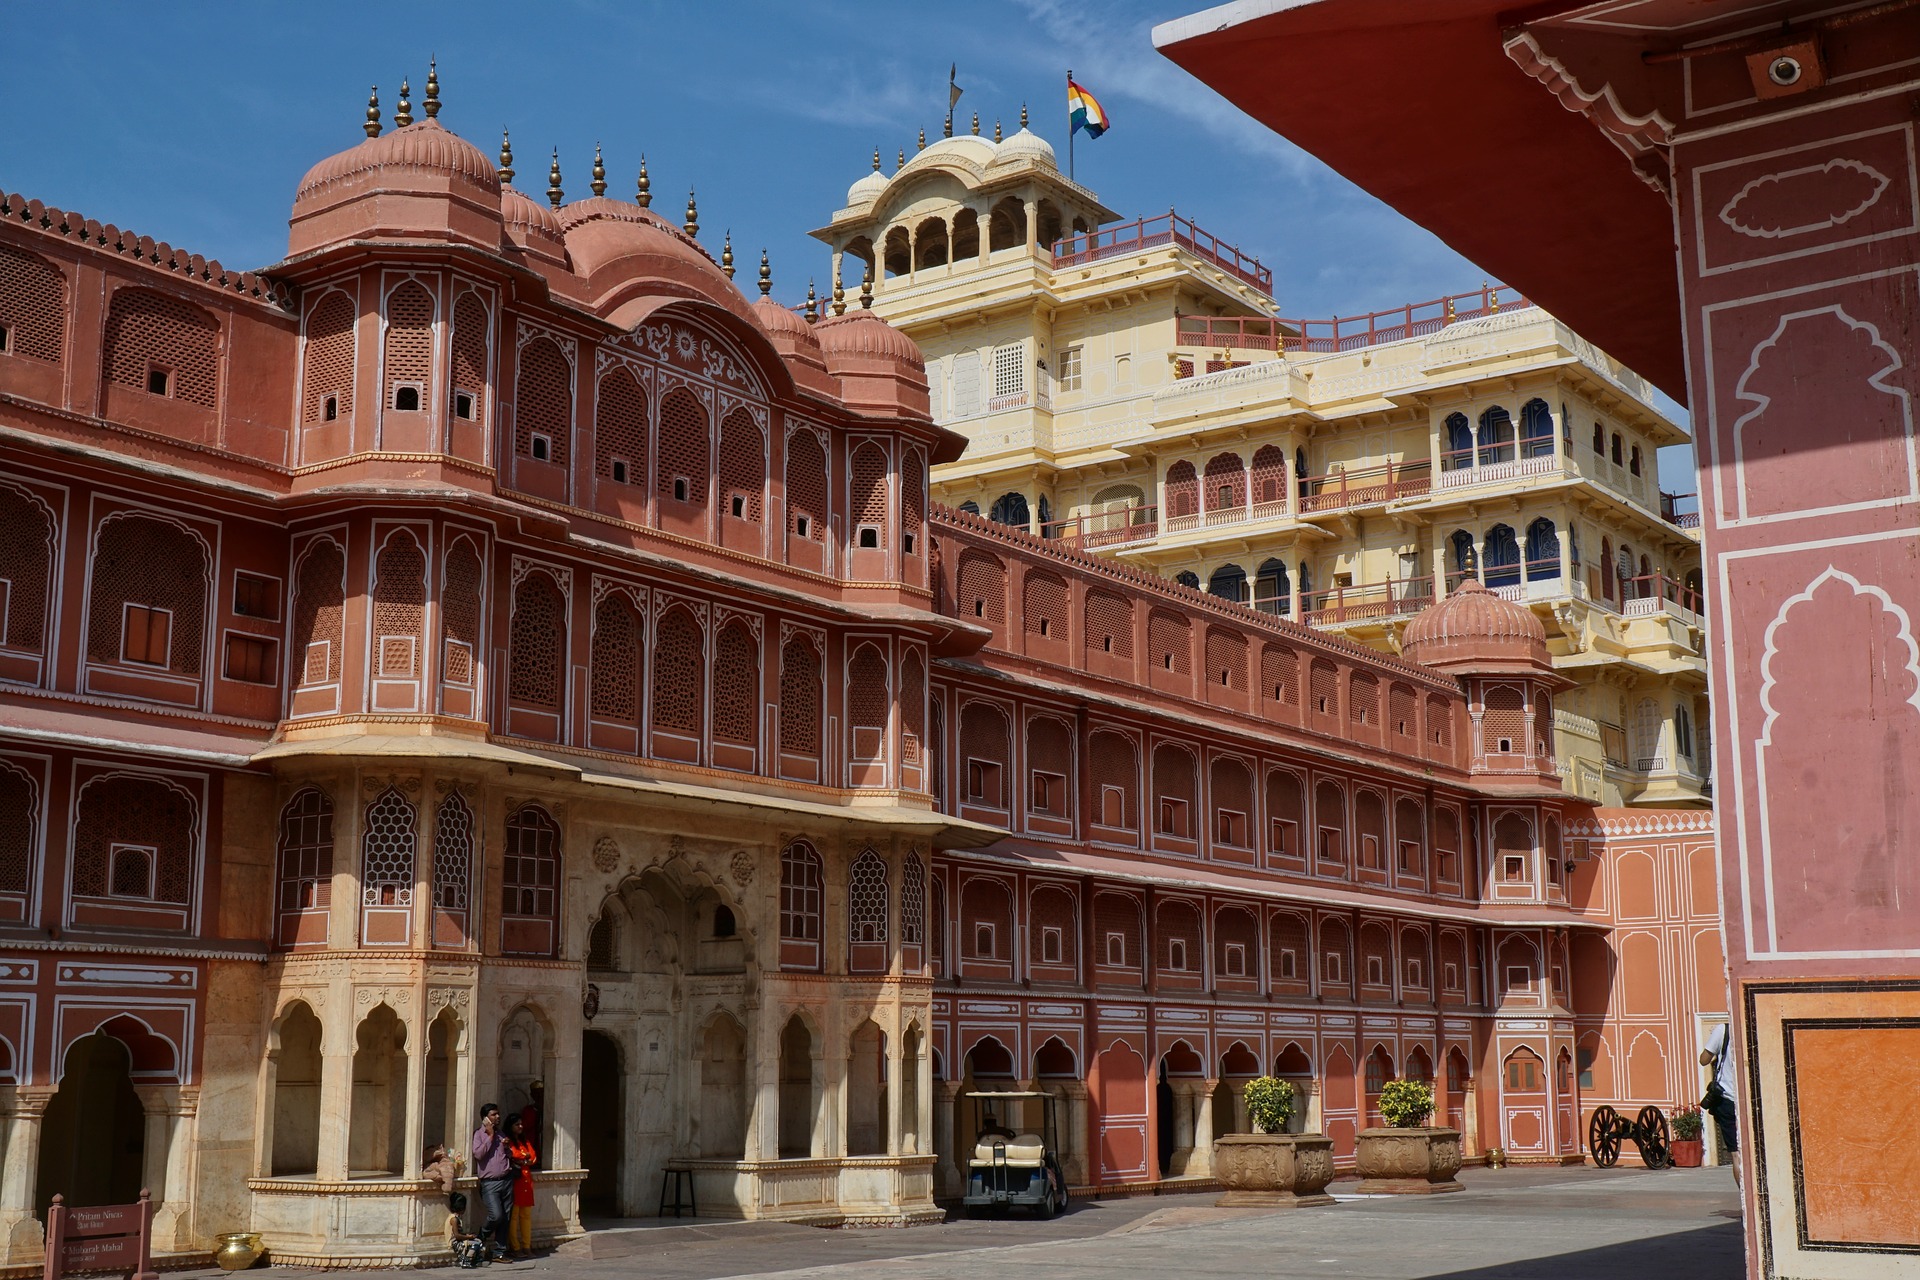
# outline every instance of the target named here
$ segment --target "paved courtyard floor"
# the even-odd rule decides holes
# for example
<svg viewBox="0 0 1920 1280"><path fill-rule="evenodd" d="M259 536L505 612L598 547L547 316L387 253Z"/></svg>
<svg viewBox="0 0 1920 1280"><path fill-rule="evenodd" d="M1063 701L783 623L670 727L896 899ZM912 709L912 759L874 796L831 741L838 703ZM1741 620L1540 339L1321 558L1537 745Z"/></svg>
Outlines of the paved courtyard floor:
<svg viewBox="0 0 1920 1280"><path fill-rule="evenodd" d="M963 1220L907 1230L823 1230L774 1223L642 1221L605 1224L553 1256L488 1269L493 1277L627 1276L687 1280L742 1276L821 1277L852 1273L931 1280L1009 1280L1025 1274L1052 1280L1122 1280L1129 1277L1205 1280L1215 1277L1508 1280L1737 1279L1744 1275L1738 1203L1729 1170L1534 1169L1464 1170L1465 1193L1438 1197L1353 1197L1334 1184L1342 1202L1326 1208L1281 1212L1216 1209L1211 1195L1165 1196L1081 1203L1052 1223L1019 1219Z"/></svg>

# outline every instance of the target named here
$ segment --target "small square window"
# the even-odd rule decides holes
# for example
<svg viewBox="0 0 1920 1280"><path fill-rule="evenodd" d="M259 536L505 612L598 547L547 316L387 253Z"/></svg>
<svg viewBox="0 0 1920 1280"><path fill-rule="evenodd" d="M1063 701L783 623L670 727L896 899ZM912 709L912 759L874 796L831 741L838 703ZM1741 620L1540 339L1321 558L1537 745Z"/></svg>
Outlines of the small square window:
<svg viewBox="0 0 1920 1280"><path fill-rule="evenodd" d="M122 658L125 662L164 667L169 666L171 611L130 603L124 605Z"/></svg>
<svg viewBox="0 0 1920 1280"><path fill-rule="evenodd" d="M338 398L334 396L328 396L324 398L323 409L323 421L334 421L338 419Z"/></svg>
<svg viewBox="0 0 1920 1280"><path fill-rule="evenodd" d="M1077 346L1062 349L1058 354L1058 388L1063 391L1076 391L1082 389L1083 371L1082 348Z"/></svg>
<svg viewBox="0 0 1920 1280"><path fill-rule="evenodd" d="M1183 972L1187 970L1187 953L1186 942L1182 939L1175 938L1168 941L1168 970L1176 972Z"/></svg>
<svg viewBox="0 0 1920 1280"><path fill-rule="evenodd" d="M628 463L623 459L616 458L611 461L610 469L612 480L616 483L624 484L628 482L629 472Z"/></svg>
<svg viewBox="0 0 1920 1280"><path fill-rule="evenodd" d="M232 681L259 684L277 684L277 644L272 640L230 633L226 638L223 669L225 679Z"/></svg>
<svg viewBox="0 0 1920 1280"><path fill-rule="evenodd" d="M403 412L417 412L421 406L421 393L419 387L412 385L402 385L395 388L393 396L393 410Z"/></svg>
<svg viewBox="0 0 1920 1280"><path fill-rule="evenodd" d="M1223 810L1217 812L1217 839L1220 844L1238 848L1246 847L1247 820L1245 814L1237 811Z"/></svg>
<svg viewBox="0 0 1920 1280"><path fill-rule="evenodd" d="M1297 953L1290 948L1279 953L1279 976L1284 979L1291 980L1296 979L1297 971Z"/></svg>
<svg viewBox="0 0 1920 1280"><path fill-rule="evenodd" d="M683 502L688 501L691 490L690 481L685 477L675 477L672 483L672 493L674 500Z"/></svg>
<svg viewBox="0 0 1920 1280"><path fill-rule="evenodd" d="M1324 957L1323 974L1323 981L1334 984L1344 984L1342 959L1340 952L1327 952Z"/></svg>
<svg viewBox="0 0 1920 1280"><path fill-rule="evenodd" d="M544 434L536 433L531 435L530 446L531 457L535 460L548 461L551 457L551 439Z"/></svg>
<svg viewBox="0 0 1920 1280"><path fill-rule="evenodd" d="M1518 855L1508 855L1504 858L1503 871L1504 880L1509 883L1516 883L1523 882L1527 879L1526 874L1525 857Z"/></svg>
<svg viewBox="0 0 1920 1280"><path fill-rule="evenodd" d="M1419 959L1409 959L1406 963L1406 986L1419 988L1423 986L1422 967Z"/></svg>
<svg viewBox="0 0 1920 1280"><path fill-rule="evenodd" d="M745 519L747 510L747 499L745 495L736 493L731 496L730 503L732 517Z"/></svg>
<svg viewBox="0 0 1920 1280"><path fill-rule="evenodd" d="M903 549L905 554L910 555L915 554L916 540L915 534L908 532L903 535Z"/></svg>
<svg viewBox="0 0 1920 1280"><path fill-rule="evenodd" d="M1341 834L1336 828L1323 828L1319 832L1319 857L1322 862L1338 863L1343 860L1343 851L1341 845Z"/></svg>
<svg viewBox="0 0 1920 1280"><path fill-rule="evenodd" d="M1443 969L1444 985L1449 990L1460 990L1459 972L1457 965L1453 963L1447 963Z"/></svg>
<svg viewBox="0 0 1920 1280"><path fill-rule="evenodd" d="M981 922L975 924L974 935L974 956L981 958L995 958L995 926L990 922Z"/></svg>
<svg viewBox="0 0 1920 1280"><path fill-rule="evenodd" d="M1226 976L1235 977L1244 977L1246 973L1246 959L1244 943L1226 943L1223 949L1223 971Z"/></svg>
<svg viewBox="0 0 1920 1280"><path fill-rule="evenodd" d="M1159 804L1159 833L1177 838L1188 838L1188 806L1186 800L1162 797Z"/></svg>
<svg viewBox="0 0 1920 1280"><path fill-rule="evenodd" d="M1062 930L1056 926L1047 926L1042 929L1041 959L1044 964L1060 964L1063 953Z"/></svg>
<svg viewBox="0 0 1920 1280"><path fill-rule="evenodd" d="M857 530L857 544L860 548L869 549L878 548L880 544L880 531L876 526L864 525Z"/></svg>
<svg viewBox="0 0 1920 1280"><path fill-rule="evenodd" d="M456 417L465 420L472 420L475 416L475 401L472 394L462 391L456 391L453 398L454 413Z"/></svg>
<svg viewBox="0 0 1920 1280"><path fill-rule="evenodd" d="M1502 737L1497 740L1497 753L1508 754L1512 753L1513 748L1511 739Z"/></svg>
<svg viewBox="0 0 1920 1280"><path fill-rule="evenodd" d="M1377 986L1385 984L1383 963L1380 957L1371 956L1367 958L1367 984Z"/></svg>
<svg viewBox="0 0 1920 1280"><path fill-rule="evenodd" d="M278 579L242 571L236 572L233 611L237 615L270 621L278 621L280 614L280 584Z"/></svg>
<svg viewBox="0 0 1920 1280"><path fill-rule="evenodd" d="M1293 856L1297 854L1295 840L1296 824L1291 820L1276 818L1271 820L1270 829L1271 852L1277 855Z"/></svg>
<svg viewBox="0 0 1920 1280"><path fill-rule="evenodd" d="M113 897L151 900L154 895L154 867L157 851L151 847L117 844L110 848L108 894Z"/></svg>
<svg viewBox="0 0 1920 1280"><path fill-rule="evenodd" d="M1043 617L1038 620L1038 632L1042 637L1046 637L1050 635L1050 618Z"/></svg>
<svg viewBox="0 0 1920 1280"><path fill-rule="evenodd" d="M169 370L157 366L148 369L146 385L149 393L160 396L170 396L171 375Z"/></svg>
<svg viewBox="0 0 1920 1280"><path fill-rule="evenodd" d="M1100 820L1103 825L1115 828L1124 828L1128 825L1126 820L1125 791L1120 787L1108 784L1102 786L1100 794L1101 814Z"/></svg>
<svg viewBox="0 0 1920 1280"><path fill-rule="evenodd" d="M812 521L810 516L802 514L795 517L795 529L796 535L802 538L807 538L811 536Z"/></svg>
<svg viewBox="0 0 1920 1280"><path fill-rule="evenodd" d="M1126 967L1127 963L1126 956L1125 935L1121 932L1108 932L1105 939L1106 964L1112 967Z"/></svg>
<svg viewBox="0 0 1920 1280"><path fill-rule="evenodd" d="M6 352L10 350L10 330L8 326L0 323L0 352Z"/></svg>
<svg viewBox="0 0 1920 1280"><path fill-rule="evenodd" d="M1530 990L1533 986L1531 969L1524 966L1509 966L1506 970L1506 984L1509 989L1516 990Z"/></svg>
<svg viewBox="0 0 1920 1280"><path fill-rule="evenodd" d="M1102 638L1102 646L1103 652L1111 653L1113 648L1113 639L1110 635Z"/></svg>
<svg viewBox="0 0 1920 1280"><path fill-rule="evenodd" d="M993 762L970 758L968 762L968 800L997 808L1002 804L1000 764Z"/></svg>

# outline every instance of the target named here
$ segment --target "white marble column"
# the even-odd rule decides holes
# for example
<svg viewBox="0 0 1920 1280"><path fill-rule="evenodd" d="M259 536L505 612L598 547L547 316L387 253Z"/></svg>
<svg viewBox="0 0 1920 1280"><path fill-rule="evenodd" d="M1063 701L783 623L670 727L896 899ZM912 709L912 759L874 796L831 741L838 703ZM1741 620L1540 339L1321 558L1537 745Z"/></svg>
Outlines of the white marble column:
<svg viewBox="0 0 1920 1280"><path fill-rule="evenodd" d="M57 1090L49 1087L19 1087L11 1090L0 1117L6 1121L6 1141L4 1163L0 1165L0 1265L31 1265L40 1263L44 1256L44 1233L33 1212L44 1111Z"/></svg>
<svg viewBox="0 0 1920 1280"><path fill-rule="evenodd" d="M1063 1162L1063 1170L1069 1185L1084 1186L1092 1183L1092 1164L1089 1146L1088 1111L1089 1088L1084 1081L1069 1081L1060 1086L1065 1101L1059 1118L1062 1145L1066 1152Z"/></svg>
<svg viewBox="0 0 1920 1280"><path fill-rule="evenodd" d="M963 1136L957 1133L955 1121L959 1096L963 1088L962 1082L941 1080L936 1083L937 1097L933 1104L934 1151L937 1157L935 1168L936 1193L943 1196L957 1194L964 1185L965 1154L960 1145L965 1142L970 1149L970 1135Z"/></svg>
<svg viewBox="0 0 1920 1280"><path fill-rule="evenodd" d="M184 1251L192 1248L191 1195L192 1166L199 1088L168 1086L144 1086L135 1088L146 1116L144 1183L156 1205L153 1229L154 1251Z"/></svg>
<svg viewBox="0 0 1920 1280"><path fill-rule="evenodd" d="M1211 1176L1212 1170L1211 1160L1214 1135L1214 1101L1218 1081L1209 1079L1195 1085L1192 1147L1186 1170L1190 1176Z"/></svg>

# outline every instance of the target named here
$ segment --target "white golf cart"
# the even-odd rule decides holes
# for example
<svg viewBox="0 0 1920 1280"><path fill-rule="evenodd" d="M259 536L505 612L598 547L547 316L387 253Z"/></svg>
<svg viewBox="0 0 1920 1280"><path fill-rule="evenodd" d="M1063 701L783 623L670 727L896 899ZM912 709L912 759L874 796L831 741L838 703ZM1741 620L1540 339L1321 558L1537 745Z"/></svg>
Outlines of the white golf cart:
<svg viewBox="0 0 1920 1280"><path fill-rule="evenodd" d="M982 1124L972 1150L964 1207L968 1217L1020 1205L1043 1217L1050 1218L1066 1209L1070 1196L1058 1158L1058 1134L1055 1095L1036 1091L976 1091L966 1094L978 1106Z"/></svg>

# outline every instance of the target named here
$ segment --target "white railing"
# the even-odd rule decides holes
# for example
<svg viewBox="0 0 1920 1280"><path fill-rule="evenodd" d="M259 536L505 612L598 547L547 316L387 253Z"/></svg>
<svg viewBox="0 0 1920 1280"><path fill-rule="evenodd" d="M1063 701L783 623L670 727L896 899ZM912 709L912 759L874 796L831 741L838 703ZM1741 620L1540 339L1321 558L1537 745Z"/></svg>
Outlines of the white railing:
<svg viewBox="0 0 1920 1280"><path fill-rule="evenodd" d="M1559 457L1551 453L1537 457L1444 471L1439 474L1438 489L1450 489L1502 482L1521 477L1552 474L1563 470Z"/></svg>

